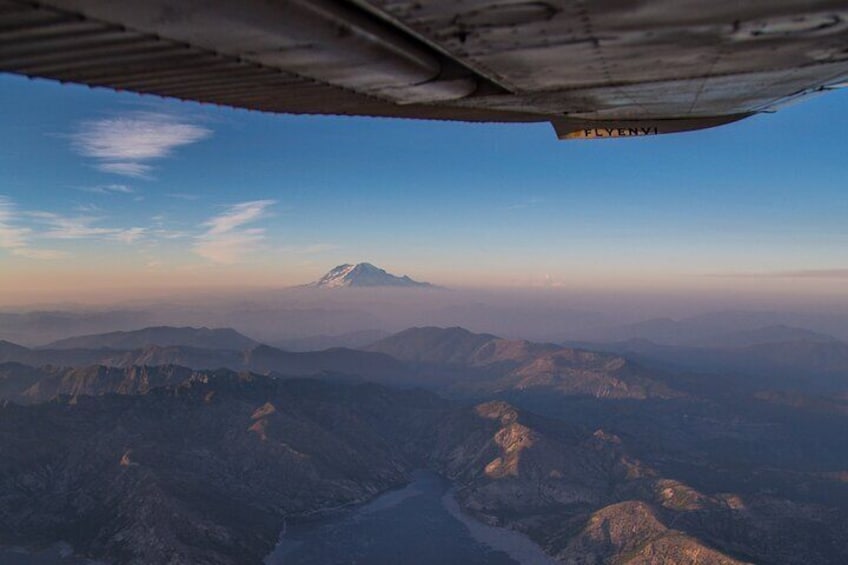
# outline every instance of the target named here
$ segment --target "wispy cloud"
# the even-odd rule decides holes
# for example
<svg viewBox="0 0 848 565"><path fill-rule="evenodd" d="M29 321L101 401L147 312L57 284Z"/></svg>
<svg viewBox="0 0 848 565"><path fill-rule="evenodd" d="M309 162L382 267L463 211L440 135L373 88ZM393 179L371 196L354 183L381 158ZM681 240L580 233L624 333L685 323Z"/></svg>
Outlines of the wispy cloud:
<svg viewBox="0 0 848 565"><path fill-rule="evenodd" d="M88 239L97 238L117 241L128 244L136 243L147 232L147 228L139 227L124 228L104 227L96 224L102 221L101 218L85 216L66 216L49 212L28 212L29 216L45 226L45 230L39 233L40 237L48 239Z"/></svg>
<svg viewBox="0 0 848 565"><path fill-rule="evenodd" d="M18 256L35 259L54 259L65 257L65 253L57 250L36 248L31 245L30 238L32 229L18 225L18 219L20 215L13 203L5 197L0 196L0 249L5 249Z"/></svg>
<svg viewBox="0 0 848 565"><path fill-rule="evenodd" d="M14 225L16 215L14 206L9 200L4 197L0 197L0 247L7 249L17 249L25 247L28 235L30 231L28 228L19 227Z"/></svg>
<svg viewBox="0 0 848 565"><path fill-rule="evenodd" d="M207 235L219 235L231 233L244 224L252 222L258 219L264 215L267 208L276 202L272 200L260 200L241 203L232 206L225 212L208 220L204 225L208 228Z"/></svg>
<svg viewBox="0 0 848 565"><path fill-rule="evenodd" d="M117 231L112 237L116 240L126 244L133 244L143 237L147 232L146 228L138 227L134 227Z"/></svg>
<svg viewBox="0 0 848 565"><path fill-rule="evenodd" d="M240 203L230 207L223 213L213 217L202 224L207 230L198 237L193 250L201 256L214 262L227 264L236 263L247 254L255 250L256 246L265 239L264 228L246 228L245 225L252 223L266 216L266 210L276 202L272 200L260 200Z"/></svg>
<svg viewBox="0 0 848 565"><path fill-rule="evenodd" d="M78 190L99 194L131 194L135 192L134 189L124 184L106 184L102 185L99 185L83 187L78 187Z"/></svg>
<svg viewBox="0 0 848 565"><path fill-rule="evenodd" d="M190 236L191 234L185 231L178 230L160 229L155 229L150 232L160 239L169 240L181 239Z"/></svg>
<svg viewBox="0 0 848 565"><path fill-rule="evenodd" d="M139 178L145 178L149 176L149 172L154 168L150 165L138 162L102 162L97 165L98 169L104 172Z"/></svg>
<svg viewBox="0 0 848 565"><path fill-rule="evenodd" d="M114 229L94 226L92 224L96 222L98 218L81 216L74 217L66 216L49 212L30 212L27 214L48 229L40 233L40 236L51 239L76 239L97 237L109 235L115 231Z"/></svg>
<svg viewBox="0 0 848 565"><path fill-rule="evenodd" d="M104 210L99 206L95 204L91 203L77 204L73 209L74 211L86 214L95 213L102 213Z"/></svg>
<svg viewBox="0 0 848 565"><path fill-rule="evenodd" d="M152 170L151 162L169 156L176 148L203 140L212 134L211 130L168 114L146 112L129 114L125 116L83 122L78 131L71 135L72 145L79 153L96 161L97 168L105 172L134 177L147 177Z"/></svg>

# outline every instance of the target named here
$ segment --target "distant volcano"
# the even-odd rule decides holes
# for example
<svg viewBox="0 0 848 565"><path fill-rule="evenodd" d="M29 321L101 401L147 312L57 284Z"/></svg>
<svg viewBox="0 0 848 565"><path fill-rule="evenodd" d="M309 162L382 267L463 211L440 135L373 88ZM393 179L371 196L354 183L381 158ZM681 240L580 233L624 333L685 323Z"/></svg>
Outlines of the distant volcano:
<svg viewBox="0 0 848 565"><path fill-rule="evenodd" d="M310 287L323 288L368 287L404 287L437 288L428 282L418 282L406 276L396 276L369 263L359 263L357 264L345 264L335 267L317 281L306 285Z"/></svg>

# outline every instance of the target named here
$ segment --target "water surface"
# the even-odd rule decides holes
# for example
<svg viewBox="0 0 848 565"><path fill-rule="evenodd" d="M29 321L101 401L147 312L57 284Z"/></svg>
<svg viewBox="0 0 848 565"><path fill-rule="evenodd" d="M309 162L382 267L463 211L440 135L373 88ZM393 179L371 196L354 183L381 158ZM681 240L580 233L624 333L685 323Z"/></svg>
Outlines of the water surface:
<svg viewBox="0 0 848 565"><path fill-rule="evenodd" d="M488 526L470 518L462 513L452 495L448 481L432 471L418 470L413 473L411 483L404 488L383 494L371 502L347 513L314 523L287 526L277 547L265 560L266 565L385 564L424 565L440 564L473 565L548 565L553 561L525 536L507 529Z"/></svg>

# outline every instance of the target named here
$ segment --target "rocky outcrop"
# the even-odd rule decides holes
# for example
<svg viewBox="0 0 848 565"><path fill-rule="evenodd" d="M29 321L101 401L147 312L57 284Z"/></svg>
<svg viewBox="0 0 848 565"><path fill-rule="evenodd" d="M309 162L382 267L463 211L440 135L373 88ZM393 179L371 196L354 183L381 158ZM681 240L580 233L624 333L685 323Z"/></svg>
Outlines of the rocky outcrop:
<svg viewBox="0 0 848 565"><path fill-rule="evenodd" d="M592 514L582 530L568 542L566 548L557 554L557 560L568 565L578 565L611 562L636 565L660 565L672 563L682 565L735 565L743 563L709 547L682 532L669 529L660 520L655 510L649 504L639 501L627 501L607 506Z"/></svg>

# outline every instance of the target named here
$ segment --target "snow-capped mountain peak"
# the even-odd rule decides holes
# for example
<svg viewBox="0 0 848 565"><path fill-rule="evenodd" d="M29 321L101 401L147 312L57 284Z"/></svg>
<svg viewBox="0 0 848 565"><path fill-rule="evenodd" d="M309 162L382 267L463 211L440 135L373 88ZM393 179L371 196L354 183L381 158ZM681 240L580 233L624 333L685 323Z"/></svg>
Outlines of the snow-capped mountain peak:
<svg viewBox="0 0 848 565"><path fill-rule="evenodd" d="M430 283L416 281L406 276L395 276L380 268L368 263L360 263L356 264L342 264L332 269L317 281L307 286L322 288L367 287L389 286L396 287L433 287Z"/></svg>

